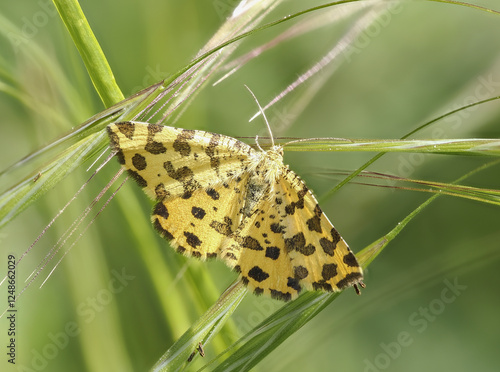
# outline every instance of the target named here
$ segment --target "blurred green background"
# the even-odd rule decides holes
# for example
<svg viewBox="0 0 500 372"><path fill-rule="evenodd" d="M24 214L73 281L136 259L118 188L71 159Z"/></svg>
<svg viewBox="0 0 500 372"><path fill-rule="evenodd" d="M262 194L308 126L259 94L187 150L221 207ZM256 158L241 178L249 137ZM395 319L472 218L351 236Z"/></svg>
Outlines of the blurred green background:
<svg viewBox="0 0 500 372"><path fill-rule="evenodd" d="M491 371L499 369L500 298L497 294L500 249L499 208L450 197L441 197L409 224L368 269L362 297L348 291L259 364L256 370L420 371L424 370ZM2 371L141 371L149 369L163 353L216 299L237 276L219 262L202 263L182 258L154 233L149 221L150 202L136 185L128 181L70 252L41 290L39 278L18 300L18 367L8 366L4 352L0 358ZM267 112L276 136L370 138L397 138L438 115L481 99L500 95L500 16L468 8L422 1L404 3L352 43L351 53L337 57L339 66L301 113L295 114L295 100L308 90L302 87ZM1 164L2 170L103 109L68 34L49 0L36 2L11 2L0 11L0 60ZM87 1L81 5L110 63L125 97L179 70L188 63L223 22L235 1L105 1ZM264 105L329 51L357 19L349 14L357 5L348 4L334 9L340 17L328 26L286 42L255 59L220 85L204 87L174 125L187 128L208 130L233 136L265 135L261 121L246 123L257 107L242 84L247 84ZM421 193L351 184L322 203L325 212L355 252L382 236L429 196ZM0 231L0 272L3 278L8 252L20 256L90 175L81 168ZM479 157L389 154L369 169L411 178L450 182L491 159ZM365 153L307 153L285 153L285 160L320 197L342 179L337 175L324 176L324 171L354 170L372 155ZM495 102L464 111L417 134L421 138L499 138L500 105ZM19 290L30 273L119 168L113 161L96 177L17 269ZM233 323L206 350L208 360L279 307L282 303L248 294L232 318ZM240 55L270 40L292 24L285 24L246 39L234 56ZM467 180L466 184L485 188L500 189L498 166ZM271 21L305 7L301 1L288 1L266 18ZM0 319L1 350L7 342L7 321ZM472 1L478 4L498 9L497 1ZM0 303L6 304L6 285L0 287ZM23 32L23 38L9 30L13 24ZM202 366L204 361L196 360L192 367Z"/></svg>

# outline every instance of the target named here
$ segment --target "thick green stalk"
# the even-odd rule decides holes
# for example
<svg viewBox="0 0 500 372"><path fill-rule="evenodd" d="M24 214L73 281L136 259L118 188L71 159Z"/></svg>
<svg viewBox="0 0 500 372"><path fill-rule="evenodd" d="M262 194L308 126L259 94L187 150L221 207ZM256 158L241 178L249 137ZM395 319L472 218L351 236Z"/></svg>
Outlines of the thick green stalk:
<svg viewBox="0 0 500 372"><path fill-rule="evenodd" d="M105 106L109 107L123 100L124 97L115 80L113 73L101 48L77 0L53 0L58 12L73 40L85 65L94 86Z"/></svg>

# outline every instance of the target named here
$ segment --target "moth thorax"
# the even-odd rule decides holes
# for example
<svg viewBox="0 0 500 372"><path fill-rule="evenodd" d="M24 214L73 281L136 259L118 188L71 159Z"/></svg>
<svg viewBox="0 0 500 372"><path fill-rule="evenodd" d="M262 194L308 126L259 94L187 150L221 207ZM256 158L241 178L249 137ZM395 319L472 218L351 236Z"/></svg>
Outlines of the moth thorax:
<svg viewBox="0 0 500 372"><path fill-rule="evenodd" d="M283 150L281 146L274 146L269 150L262 153L262 158L259 167L261 171L266 182L271 183L275 182L282 175L283 165Z"/></svg>

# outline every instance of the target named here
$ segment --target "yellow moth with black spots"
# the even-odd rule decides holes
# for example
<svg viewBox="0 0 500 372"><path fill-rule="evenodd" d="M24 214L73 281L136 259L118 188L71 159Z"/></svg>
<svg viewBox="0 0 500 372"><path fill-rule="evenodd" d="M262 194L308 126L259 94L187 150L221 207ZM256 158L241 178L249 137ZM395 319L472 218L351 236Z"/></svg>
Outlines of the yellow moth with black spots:
<svg viewBox="0 0 500 372"><path fill-rule="evenodd" d="M353 253L322 211L315 198L302 180L283 163L283 150L281 146L272 146L269 151L256 150L241 141L224 135L138 122L122 122L107 126L112 148L120 163L149 196L157 201L152 213L152 223L162 236L182 254L203 259L218 257L240 274L242 281L255 293L286 301L296 298L302 288L309 290L338 291L350 286L363 286L361 269Z"/></svg>

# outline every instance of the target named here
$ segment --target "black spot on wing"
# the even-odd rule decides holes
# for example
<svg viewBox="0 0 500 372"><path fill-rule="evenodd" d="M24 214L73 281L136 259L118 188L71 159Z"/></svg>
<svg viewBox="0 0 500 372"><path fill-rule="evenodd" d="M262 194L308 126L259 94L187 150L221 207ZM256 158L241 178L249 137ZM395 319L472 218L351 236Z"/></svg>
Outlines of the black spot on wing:
<svg viewBox="0 0 500 372"><path fill-rule="evenodd" d="M208 188L205 190L208 196L209 196L214 200L219 200L220 196L218 192L214 189L212 188Z"/></svg>
<svg viewBox="0 0 500 372"><path fill-rule="evenodd" d="M212 134L209 144L205 150L205 152L210 159L210 164L213 170L214 169L218 174L220 164L220 160L216 155L216 148L219 146L221 135L217 134Z"/></svg>
<svg viewBox="0 0 500 372"><path fill-rule="evenodd" d="M146 158L140 154L136 153L132 158L132 163L134 167L138 170L142 170L146 169L147 165Z"/></svg>
<svg viewBox="0 0 500 372"><path fill-rule="evenodd" d="M285 206L285 211L287 215L293 215L295 212L295 206L293 202L291 202L293 203Z"/></svg>
<svg viewBox="0 0 500 372"><path fill-rule="evenodd" d="M185 230L184 235L186 237L186 241L190 246L194 248L198 248L202 243L202 241L194 234L190 232L186 232Z"/></svg>
<svg viewBox="0 0 500 372"><path fill-rule="evenodd" d="M275 299L283 301L290 301L292 296L291 297L291 293L287 292L286 293L276 290L272 289L270 290L271 296L274 300Z"/></svg>
<svg viewBox="0 0 500 372"><path fill-rule="evenodd" d="M299 199L302 199L303 200L305 195L307 194L308 190L307 186L304 183L303 186L302 190L299 191L298 194ZM303 182L302 180L301 182Z"/></svg>
<svg viewBox="0 0 500 372"><path fill-rule="evenodd" d="M146 180L135 171L128 169L130 170L127 170L128 175L137 182L138 185L143 188L147 187L148 184Z"/></svg>
<svg viewBox="0 0 500 372"><path fill-rule="evenodd" d="M118 149L116 155L115 155L117 158L120 164L124 165L125 163L125 157L122 150L120 149Z"/></svg>
<svg viewBox="0 0 500 372"><path fill-rule="evenodd" d="M321 217L322 213L321 209L318 204L317 204L314 211L315 215L311 218L306 221L307 226L310 231L314 231L320 233L322 233L321 222Z"/></svg>
<svg viewBox="0 0 500 372"><path fill-rule="evenodd" d="M155 193L157 201L161 201L162 200L166 197L170 195L170 193L166 190L164 185L163 183L159 183L155 188Z"/></svg>
<svg viewBox="0 0 500 372"><path fill-rule="evenodd" d="M231 252L227 252L223 257L223 259L227 259L233 261L237 261L237 257Z"/></svg>
<svg viewBox="0 0 500 372"><path fill-rule="evenodd" d="M304 197L307 193L308 189L304 183L303 188L303 189L298 192L297 195L298 195L298 199L296 202L292 202L289 204L285 206L285 211L288 215L292 215L294 214L296 209L303 209L304 207Z"/></svg>
<svg viewBox="0 0 500 372"><path fill-rule="evenodd" d="M154 228L155 228L162 237L169 241L174 239L173 235L163 227L158 218L154 218L153 223Z"/></svg>
<svg viewBox="0 0 500 372"><path fill-rule="evenodd" d="M322 276L325 281L327 281L337 275L337 265L333 263L331 264L324 264L322 270Z"/></svg>
<svg viewBox="0 0 500 372"><path fill-rule="evenodd" d="M341 280L336 283L336 284L339 289L343 289L357 283L361 281L363 277L361 273L355 272L347 274L347 275Z"/></svg>
<svg viewBox="0 0 500 372"><path fill-rule="evenodd" d="M150 153L156 155L161 154L166 152L167 150L163 144L159 142L153 141L148 141L145 146L145 150Z"/></svg>
<svg viewBox="0 0 500 372"><path fill-rule="evenodd" d="M330 292L333 291L332 286L328 283L327 283L323 280L321 280L317 282L313 282L312 285L314 290L321 290Z"/></svg>
<svg viewBox="0 0 500 372"><path fill-rule="evenodd" d="M265 280L269 277L269 274L264 271L259 267L258 266L254 266L253 268L249 270L248 275L248 276L258 282L261 282Z"/></svg>
<svg viewBox="0 0 500 372"><path fill-rule="evenodd" d="M164 203L160 203L162 202L156 204L153 210L153 215L157 215L163 217L164 219L168 219L169 215L169 214L168 210L164 204Z"/></svg>
<svg viewBox="0 0 500 372"><path fill-rule="evenodd" d="M249 284L249 280L246 276L242 276L241 279L244 285L247 286Z"/></svg>
<svg viewBox="0 0 500 372"><path fill-rule="evenodd" d="M233 231L232 230L232 222L231 218L227 217L224 217L224 223L218 222L220 221L213 221L208 225L211 227L220 234L227 236L231 235Z"/></svg>
<svg viewBox="0 0 500 372"><path fill-rule="evenodd" d="M184 130L180 133L179 133L176 139L173 143L173 147L175 151L179 153L182 156L187 156L190 154L191 150L191 146L189 145L189 141L191 141L194 137L195 132L192 130Z"/></svg>
<svg viewBox="0 0 500 372"><path fill-rule="evenodd" d="M116 156L120 164L125 164L125 158L123 152L120 147L119 141L119 137L115 132L109 125L107 128L108 135L110 139L110 143L111 147L115 152L116 150Z"/></svg>
<svg viewBox="0 0 500 372"><path fill-rule="evenodd" d="M359 265L356 259L356 258L352 252L350 252L343 257L343 262L346 264L351 267L359 267Z"/></svg>
<svg viewBox="0 0 500 372"><path fill-rule="evenodd" d="M335 255L334 254L334 251L336 247L336 244L326 238L321 238L319 242L323 249L325 253L331 256Z"/></svg>
<svg viewBox="0 0 500 372"><path fill-rule="evenodd" d="M132 141L134 135L135 129L135 124L134 124L130 122L123 122L119 123L114 124L118 130L127 138Z"/></svg>
<svg viewBox="0 0 500 372"><path fill-rule="evenodd" d="M262 295L264 290L262 288L258 287L255 288L253 293L258 296Z"/></svg>
<svg viewBox="0 0 500 372"><path fill-rule="evenodd" d="M191 198L193 191L191 190L185 190L183 194L181 196L182 199L186 199L186 200L190 198Z"/></svg>
<svg viewBox="0 0 500 372"><path fill-rule="evenodd" d="M303 266L296 266L294 269L294 277L300 280L305 279L308 275L309 273L307 269Z"/></svg>
<svg viewBox="0 0 500 372"><path fill-rule="evenodd" d="M300 292L301 288L299 282L299 280L295 278L289 277L288 276L287 286L291 288L297 290L295 291Z"/></svg>
<svg viewBox="0 0 500 372"><path fill-rule="evenodd" d="M297 249L297 247L304 246L305 244L305 238L303 233L300 232L296 234L291 238L285 238L285 247L288 253L289 252L290 252Z"/></svg>
<svg viewBox="0 0 500 372"><path fill-rule="evenodd" d="M205 217L206 213L204 209L203 208L195 207L193 205L191 212L194 217L201 220L202 219Z"/></svg>
<svg viewBox="0 0 500 372"><path fill-rule="evenodd" d="M186 166L179 167L178 169L175 169L171 161L166 161L168 162L164 162L163 166L166 171L167 171L168 176L178 181L183 183L192 181L194 177L194 174L192 170Z"/></svg>
<svg viewBox="0 0 500 372"><path fill-rule="evenodd" d="M161 133L165 127L163 125L157 124L149 124L147 125L147 129L148 135L147 133L148 138L152 139L157 133Z"/></svg>
<svg viewBox="0 0 500 372"><path fill-rule="evenodd" d="M258 251L262 251L264 249L263 248L257 240L249 236L244 236L246 237L241 238L241 243L240 243L242 247Z"/></svg>
<svg viewBox="0 0 500 372"><path fill-rule="evenodd" d="M266 254L265 256L274 260L277 260L279 257L280 253L280 249L277 247L267 247L266 250Z"/></svg>
<svg viewBox="0 0 500 372"><path fill-rule="evenodd" d="M300 247L300 249L297 249L297 252L301 253L305 256L309 256L316 252L316 248L314 248L314 245L310 244L303 247Z"/></svg>
<svg viewBox="0 0 500 372"><path fill-rule="evenodd" d="M320 204L316 204L315 209L314 207L314 212L316 216L321 217L322 213L323 213L319 205Z"/></svg>
<svg viewBox="0 0 500 372"><path fill-rule="evenodd" d="M334 228L332 228L330 232L332 237L332 241L335 246L336 246L341 239L341 237L337 230Z"/></svg>
<svg viewBox="0 0 500 372"><path fill-rule="evenodd" d="M210 139L209 144L205 150L205 152L210 158L214 157L216 152L216 148L219 146L219 142L221 137L221 135L213 133Z"/></svg>
<svg viewBox="0 0 500 372"><path fill-rule="evenodd" d="M186 166L179 167L178 169L174 169L172 162L168 161L163 163L164 168L167 172L168 176L182 183L184 193L181 197L184 199L189 199L194 191L195 191L201 187L198 181L194 180L194 174L192 170Z"/></svg>
<svg viewBox="0 0 500 372"><path fill-rule="evenodd" d="M148 127L148 133L146 141L145 150L152 154L156 155L164 153L166 153L167 150L163 144L154 140L154 136L158 133L159 133L165 128L161 125L153 124L149 124Z"/></svg>
<svg viewBox="0 0 500 372"><path fill-rule="evenodd" d="M284 233L285 231L285 226L281 225L278 223L272 223L270 226L271 231L275 233Z"/></svg>
<svg viewBox="0 0 500 372"><path fill-rule="evenodd" d="M316 250L314 246L310 244L306 246L306 242L304 234L300 232L296 234L291 238L285 238L285 247L288 253L294 250L306 256L312 255Z"/></svg>

